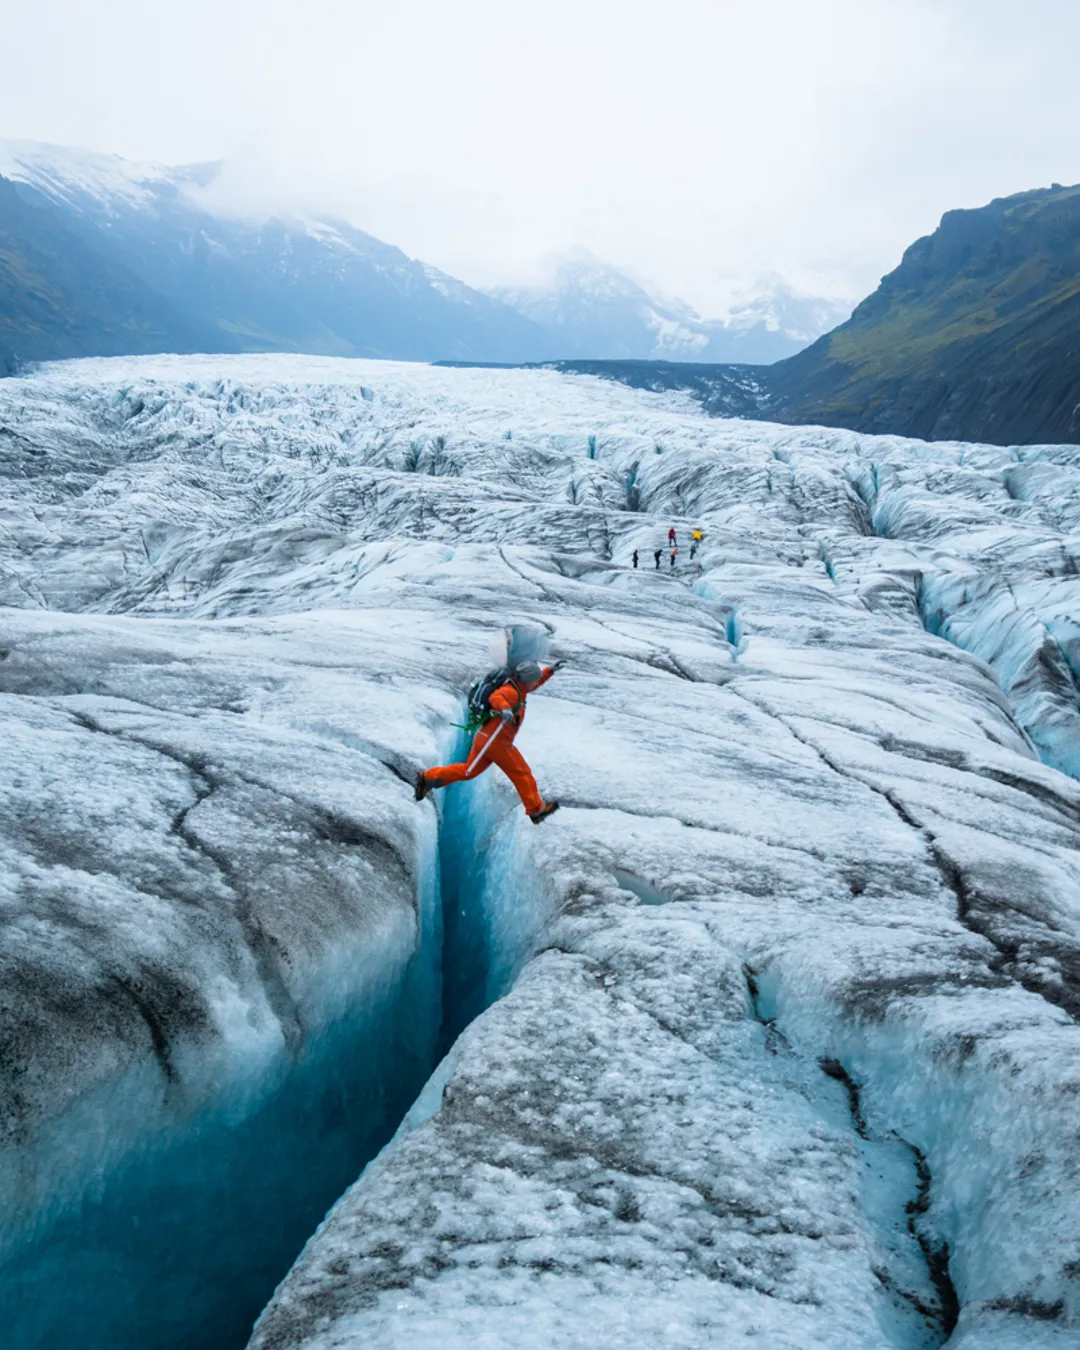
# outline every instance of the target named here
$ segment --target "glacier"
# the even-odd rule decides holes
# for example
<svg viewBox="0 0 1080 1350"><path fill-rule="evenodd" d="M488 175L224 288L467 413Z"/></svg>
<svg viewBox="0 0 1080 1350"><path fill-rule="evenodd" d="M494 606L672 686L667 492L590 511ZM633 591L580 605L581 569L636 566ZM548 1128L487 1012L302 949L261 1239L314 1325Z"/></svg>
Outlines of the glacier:
<svg viewBox="0 0 1080 1350"><path fill-rule="evenodd" d="M0 1295L11 1347L285 1348L629 1345L1011 1350L1073 1345L1080 1325L1080 1216L1077 1211L1080 971L1080 446L993 448L708 418L686 396L632 390L587 376L268 356L140 358L55 364L0 384L0 698L3 813ZM508 625L532 626L566 666L533 700L519 744L560 813L537 830L497 771L416 805L411 776L454 752L467 684L497 658ZM650 566L673 523L683 544L675 569ZM692 565L684 544L697 526L706 538Z"/></svg>

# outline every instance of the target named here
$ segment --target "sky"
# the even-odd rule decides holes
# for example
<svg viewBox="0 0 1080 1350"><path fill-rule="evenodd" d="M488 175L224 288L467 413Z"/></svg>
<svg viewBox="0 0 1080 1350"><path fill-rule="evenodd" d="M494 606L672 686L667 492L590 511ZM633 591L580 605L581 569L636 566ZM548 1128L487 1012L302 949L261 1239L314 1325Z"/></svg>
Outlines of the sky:
<svg viewBox="0 0 1080 1350"><path fill-rule="evenodd" d="M479 0L104 0L0 0L4 77L0 84L0 137L48 141L169 163L225 158L221 206L245 214L330 211L477 286L530 282L551 257L581 247L713 315L757 276L779 272L804 293L854 300L869 292L914 239L934 228L944 211L1053 182L1080 182L1080 4L1073 0L549 0L530 5Z"/></svg>

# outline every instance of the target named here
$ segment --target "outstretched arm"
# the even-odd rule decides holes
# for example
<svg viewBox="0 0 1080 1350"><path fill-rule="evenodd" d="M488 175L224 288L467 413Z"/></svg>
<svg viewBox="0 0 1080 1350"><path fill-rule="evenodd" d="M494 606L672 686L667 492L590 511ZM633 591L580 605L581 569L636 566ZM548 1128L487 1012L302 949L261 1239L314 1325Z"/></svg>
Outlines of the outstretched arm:
<svg viewBox="0 0 1080 1350"><path fill-rule="evenodd" d="M543 666L541 677L536 687L537 689L548 681L565 662L558 660L552 666Z"/></svg>

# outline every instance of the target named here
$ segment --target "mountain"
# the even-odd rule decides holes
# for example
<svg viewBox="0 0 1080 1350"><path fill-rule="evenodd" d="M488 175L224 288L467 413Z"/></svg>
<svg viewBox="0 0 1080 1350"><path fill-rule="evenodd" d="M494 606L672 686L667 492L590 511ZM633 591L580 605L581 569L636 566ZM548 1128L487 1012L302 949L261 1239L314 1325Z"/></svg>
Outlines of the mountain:
<svg viewBox="0 0 1080 1350"><path fill-rule="evenodd" d="M785 358L803 349L849 317L852 305L840 301L800 295L780 274L773 273L758 280L744 297L732 304L722 330L717 333L715 324L709 355L713 361L752 364L768 364Z"/></svg>
<svg viewBox="0 0 1080 1350"><path fill-rule="evenodd" d="M337 218L281 216L258 222L223 214L211 205L223 167L216 163L171 167L39 143L0 142L0 171L16 188L5 195L5 210L14 222L15 202L38 213L10 226L20 239L6 274L4 360L153 351L291 351L330 355L511 363L573 358L768 363L796 353L847 313L842 305L798 296L780 276L764 278L721 319L704 320L684 301L668 298L581 250L561 261L545 285L481 292ZM36 221L45 251L27 264L26 220ZM35 310L44 294L54 297L48 322Z"/></svg>
<svg viewBox="0 0 1080 1350"><path fill-rule="evenodd" d="M60 226L80 240L83 260L89 252L139 279L166 304L193 316L207 351L271 350L408 359L534 360L555 356L549 334L513 309L340 220L277 218L261 223L225 218L206 208L206 195L220 173L220 164L173 167L132 163L118 157L30 143L0 144L0 172L17 183L24 202L51 207ZM93 332L93 313L82 314L73 298L72 322ZM146 351L146 345L102 345L95 352ZM46 346L45 355L71 355L70 350ZM178 338L172 349L191 350Z"/></svg>
<svg viewBox="0 0 1080 1350"><path fill-rule="evenodd" d="M865 431L892 432L930 439L978 439L1001 443L1080 442L1080 187L1055 186L995 200L983 208L948 212L934 233L917 241L905 253L900 264L856 310L849 321L770 373L769 415L794 423L817 422Z"/></svg>
<svg viewBox="0 0 1080 1350"><path fill-rule="evenodd" d="M530 287L499 287L490 293L538 324L560 335L560 356L569 357L703 360L710 340L694 310L679 300L662 300L626 274L599 261L586 251L577 251L557 264L546 284Z"/></svg>
<svg viewBox="0 0 1080 1350"><path fill-rule="evenodd" d="M161 296L119 260L103 253L67 227L59 213L47 206L25 202L14 184L0 177L0 374L11 373L19 362L94 354L111 355L167 351L192 352L216 343L216 350L237 350L225 334Z"/></svg>
<svg viewBox="0 0 1080 1350"><path fill-rule="evenodd" d="M709 364L655 360L561 361L558 368L603 376L637 388L686 390L716 415L758 417L800 425L811 423L936 440L979 440L997 444L1080 443L1080 187L1054 186L995 200L983 208L948 212L935 232L908 247L900 264L845 322L794 356L774 364Z"/></svg>
<svg viewBox="0 0 1080 1350"><path fill-rule="evenodd" d="M779 275L765 278L731 309L726 319L704 320L684 301L662 296L620 270L604 263L582 249L558 260L544 284L528 287L499 287L490 294L559 336L559 353L565 358L770 363L799 351L849 314L849 308L833 301L801 298Z"/></svg>

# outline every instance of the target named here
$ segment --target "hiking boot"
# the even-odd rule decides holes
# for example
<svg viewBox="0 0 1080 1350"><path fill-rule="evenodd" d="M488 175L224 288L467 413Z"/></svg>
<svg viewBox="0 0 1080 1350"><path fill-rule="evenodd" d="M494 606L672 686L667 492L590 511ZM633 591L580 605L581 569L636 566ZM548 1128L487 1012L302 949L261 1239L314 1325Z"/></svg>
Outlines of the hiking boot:
<svg viewBox="0 0 1080 1350"><path fill-rule="evenodd" d="M414 789L415 800L418 802L424 800L430 789L424 771L421 770L417 775L415 782Z"/></svg>
<svg viewBox="0 0 1080 1350"><path fill-rule="evenodd" d="M529 817L534 824L539 824L545 819L559 809L559 805L558 801L544 803L541 809L534 813L530 813Z"/></svg>

